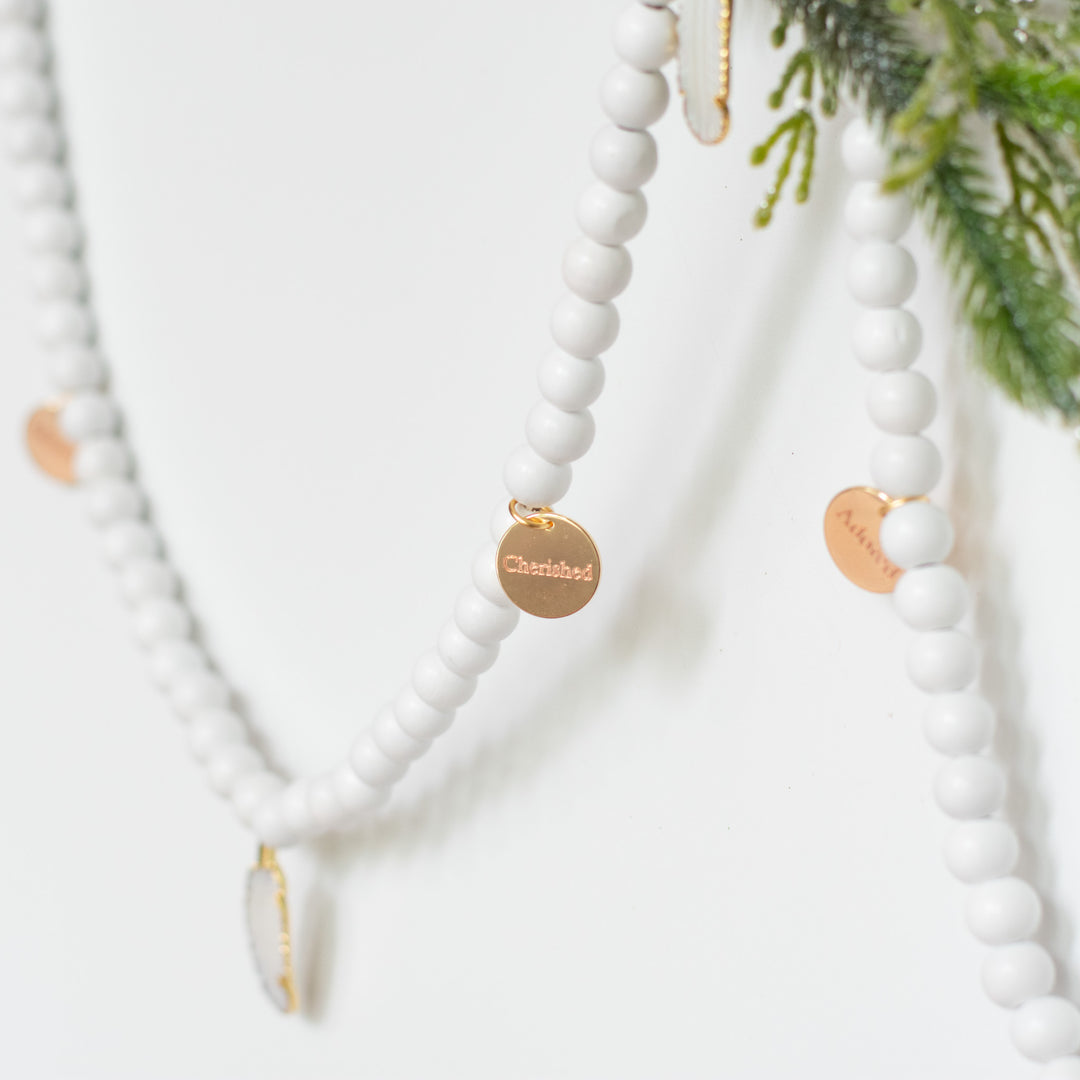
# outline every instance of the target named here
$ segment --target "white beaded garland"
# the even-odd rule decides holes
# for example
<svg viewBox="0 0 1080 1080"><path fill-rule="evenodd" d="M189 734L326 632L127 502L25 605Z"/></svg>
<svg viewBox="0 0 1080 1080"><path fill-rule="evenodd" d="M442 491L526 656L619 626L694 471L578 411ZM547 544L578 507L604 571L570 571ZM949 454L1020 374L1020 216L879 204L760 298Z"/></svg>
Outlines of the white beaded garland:
<svg viewBox="0 0 1080 1080"><path fill-rule="evenodd" d="M0 25L0 69L39 69L45 66L49 52L45 36L37 29L17 23L12 23L7 25Z"/></svg>
<svg viewBox="0 0 1080 1080"><path fill-rule="evenodd" d="M188 672L194 670L206 670L209 666L209 659L204 650L193 642L185 639L171 639L162 642L151 649L149 656L149 663L152 679L163 690L168 691Z"/></svg>
<svg viewBox="0 0 1080 1080"><path fill-rule="evenodd" d="M619 127L630 130L644 130L654 124L662 117L668 106L670 93L667 81L661 73L642 71L626 63L617 65L608 72L600 85L600 104L607 118Z"/></svg>
<svg viewBox="0 0 1080 1080"><path fill-rule="evenodd" d="M308 788L308 800L311 819L315 830L328 831L339 827L352 817L352 810L345 806L337 794L337 782L333 774L322 774L311 779Z"/></svg>
<svg viewBox="0 0 1080 1080"><path fill-rule="evenodd" d="M120 567L133 559L157 555L161 548L161 538L155 529L145 521L130 520L116 522L104 528L102 534L103 548L107 559L113 566Z"/></svg>
<svg viewBox="0 0 1080 1080"><path fill-rule="evenodd" d="M883 551L892 563L904 569L942 561L950 554L954 539L953 529L948 517L941 509L926 502L911 502L891 510L886 515L880 529L880 540Z"/></svg>
<svg viewBox="0 0 1080 1080"><path fill-rule="evenodd" d="M859 180L874 181L879 183L887 177L890 161L889 154L883 145L878 134L862 119L852 120L845 128L841 140L841 157L848 171Z"/></svg>
<svg viewBox="0 0 1080 1080"><path fill-rule="evenodd" d="M1024 880L1014 877L1002 877L970 886L965 905L965 916L969 929L978 940L989 945L1002 945L1023 940L1031 936L1037 929L1041 919L1041 903L1035 890Z"/></svg>
<svg viewBox="0 0 1080 1080"><path fill-rule="evenodd" d="M193 715L186 729L189 750L198 761L205 762L220 749L227 745L247 744L248 740L247 731L240 717L232 711L224 708L210 708L200 710Z"/></svg>
<svg viewBox="0 0 1080 1080"><path fill-rule="evenodd" d="M942 564L915 567L900 577L893 594L894 606L903 620L914 629L924 631L951 628L962 619L968 608L969 592L963 577L954 567Z"/></svg>
<svg viewBox="0 0 1080 1080"><path fill-rule="evenodd" d="M600 244L585 235L574 240L566 249L562 265L563 280L572 293L585 300L600 303L613 299L626 289L631 277L632 265L629 253L625 247Z"/></svg>
<svg viewBox="0 0 1080 1080"><path fill-rule="evenodd" d="M136 638L143 647L150 648L165 640L189 637L192 629L192 618L186 607L169 598L155 597L142 602L133 612L133 625Z"/></svg>
<svg viewBox="0 0 1080 1080"><path fill-rule="evenodd" d="M211 785L222 796L229 796L243 776L261 773L265 768L265 764L260 754L249 743L224 744L216 748L206 762L206 772Z"/></svg>
<svg viewBox="0 0 1080 1080"><path fill-rule="evenodd" d="M967 692L939 694L930 700L924 715L923 731L927 740L934 749L949 756L976 754L984 750L989 746L994 731L994 713L988 702L978 694Z"/></svg>
<svg viewBox="0 0 1080 1080"><path fill-rule="evenodd" d="M374 739L370 731L366 731L355 740L349 754L349 763L356 775L363 781L373 787L379 787L391 784L401 778L409 764L393 758L384 752Z"/></svg>
<svg viewBox="0 0 1080 1080"><path fill-rule="evenodd" d="M431 739L417 739L402 729L392 707L387 706L379 711L370 729L372 737L382 752L389 758L404 763L408 763L421 757L431 746Z"/></svg>
<svg viewBox="0 0 1080 1080"><path fill-rule="evenodd" d="M856 300L862 305L872 308L894 308L904 303L913 293L917 278L914 260L907 250L896 244L878 241L868 241L859 246L849 260L847 276L848 287Z"/></svg>
<svg viewBox="0 0 1080 1080"><path fill-rule="evenodd" d="M257 755L262 763L260 768L245 770L236 778L229 796L237 815L241 822L250 828L254 828L255 814L280 792L284 786L281 778L267 768L260 755Z"/></svg>
<svg viewBox="0 0 1080 1080"><path fill-rule="evenodd" d="M10 116L46 115L55 107L55 92L51 82L39 73L31 70L17 69L5 75L0 81L0 109Z"/></svg>
<svg viewBox="0 0 1080 1080"><path fill-rule="evenodd" d="M865 241L871 240L893 242L899 240L910 226L913 218L913 207L910 199L904 194L891 194L883 191L880 183L875 181L859 181L853 185L845 205L844 213L845 223L849 232L856 240Z"/></svg>
<svg viewBox="0 0 1080 1080"><path fill-rule="evenodd" d="M71 199L72 188L70 176L65 169L55 162L36 161L22 164L14 172L14 186L16 199L23 208L31 210L48 207L56 209L67 203Z"/></svg>
<svg viewBox="0 0 1080 1080"><path fill-rule="evenodd" d="M879 489L895 497L905 497L925 495L935 487L941 477L943 465L940 453L930 440L920 435L885 435L878 440L872 451L870 461L870 471L873 482Z"/></svg>
<svg viewBox="0 0 1080 1080"><path fill-rule="evenodd" d="M490 602L499 606L508 607L513 604L506 595L499 580L497 564L497 549L495 543L489 543L480 549L473 561L471 579L478 592Z"/></svg>
<svg viewBox="0 0 1080 1080"><path fill-rule="evenodd" d="M936 396L932 383L921 373L906 370L882 372L871 379L867 392L867 407L871 420L883 431L894 434L917 434L927 427L933 419L936 411Z"/></svg>
<svg viewBox="0 0 1080 1080"><path fill-rule="evenodd" d="M191 669L181 673L174 681L170 693L170 700L177 713L184 718L189 717L199 710L210 708L223 708L229 706L231 694L228 684L218 675L206 669Z"/></svg>
<svg viewBox="0 0 1080 1080"><path fill-rule="evenodd" d="M40 21L44 12L44 0L0 0L0 21L35 23Z"/></svg>
<svg viewBox="0 0 1080 1080"><path fill-rule="evenodd" d="M515 629L520 619L521 611L515 606L504 606L491 603L474 587L468 586L459 594L455 603L453 616L455 624L468 638L480 644L491 645L502 641Z"/></svg>
<svg viewBox="0 0 1080 1080"><path fill-rule="evenodd" d="M486 644L478 643L464 633L454 621L450 620L442 627L437 642L437 651L447 666L460 675L467 677L477 676L490 669L497 658L499 651L498 643Z"/></svg>
<svg viewBox="0 0 1080 1080"><path fill-rule="evenodd" d="M31 161L43 160L48 161L58 159L62 149L62 138L57 125L44 116L24 115L10 122L7 127L7 147L9 156L16 164Z"/></svg>
<svg viewBox="0 0 1080 1080"><path fill-rule="evenodd" d="M907 654L907 670L910 678L919 688L929 693L937 693L962 690L974 680L978 667L978 655L974 642L968 634L954 629L926 631L919 633L909 648Z"/></svg>
<svg viewBox="0 0 1080 1080"><path fill-rule="evenodd" d="M1058 996L1044 996L1021 1004L1013 1015L1010 1026L1010 1035L1014 1045L1025 1057L1038 1062L1047 1062L1080 1049L1080 1010L1071 1002Z"/></svg>
<svg viewBox="0 0 1080 1080"><path fill-rule="evenodd" d="M134 605L155 597L171 597L179 591L179 578L175 570L163 558L141 558L131 560L125 564L120 573L120 590L125 601Z"/></svg>
<svg viewBox="0 0 1080 1080"><path fill-rule="evenodd" d="M96 350L84 347L72 347L56 351L49 359L48 373L50 380L57 389L69 393L102 387L106 380L106 368L100 355Z"/></svg>
<svg viewBox="0 0 1080 1080"><path fill-rule="evenodd" d="M56 300L75 300L83 297L87 291L88 281L85 269L77 258L66 255L58 255L46 253L38 256L31 262L30 277L35 294L39 300L45 301Z"/></svg>
<svg viewBox="0 0 1080 1080"><path fill-rule="evenodd" d="M584 300L573 294L569 294L556 303L552 311L550 323L550 330L555 343L566 352L581 359L589 359L597 356L607 350L617 338L620 324L617 308L610 302L595 302Z"/></svg>
<svg viewBox="0 0 1080 1080"><path fill-rule="evenodd" d="M450 669L434 649L419 657L412 674L412 686L420 698L435 709L448 713L462 705L474 694L476 687L476 678L463 677Z"/></svg>
<svg viewBox="0 0 1080 1080"><path fill-rule="evenodd" d="M933 793L938 806L949 816L961 820L967 820L985 817L999 810L1003 804L1006 790L1006 779L1003 771L997 763L985 758L971 755L958 757L941 765L934 778Z"/></svg>
<svg viewBox="0 0 1080 1080"><path fill-rule="evenodd" d="M400 727L408 734L419 740L430 740L444 733L451 726L455 714L453 708L438 708L421 697L413 686L408 686L401 691L392 706L395 717Z"/></svg>
<svg viewBox="0 0 1080 1080"><path fill-rule="evenodd" d="M66 300L60 300L47 303L41 306L38 313L38 334L43 344L49 348L89 345L94 334L94 324L92 315L87 306L78 301Z"/></svg>
<svg viewBox="0 0 1080 1080"><path fill-rule="evenodd" d="M527 444L510 453L504 468L504 481L509 494L525 507L532 508L550 506L563 497L569 489L572 478L572 467L567 464L556 464L543 459Z"/></svg>
<svg viewBox="0 0 1080 1080"><path fill-rule="evenodd" d="M922 344L922 331L917 319L907 310L900 308L867 309L858 315L852 327L851 340L852 347L858 361L869 370L882 372L905 369L918 357Z"/></svg>
<svg viewBox="0 0 1080 1080"><path fill-rule="evenodd" d="M300 838L297 833L285 820L279 800L271 798L261 800L253 814L253 828L260 843L276 849L284 848L296 843Z"/></svg>
<svg viewBox="0 0 1080 1080"><path fill-rule="evenodd" d="M549 353L538 366L537 383L543 398L559 408L568 411L578 411L592 404L599 396L604 386L605 370L600 358L578 358L558 349Z"/></svg>
<svg viewBox="0 0 1080 1080"><path fill-rule="evenodd" d="M94 525L103 526L116 521L138 518L144 511L146 503L145 495L140 488L129 480L113 477L104 477L84 486L84 501L88 517Z"/></svg>
<svg viewBox="0 0 1080 1080"><path fill-rule="evenodd" d="M631 3L620 12L614 25L613 38L615 50L621 59L643 71L657 70L674 57L677 44L676 19L672 12L665 7Z"/></svg>
<svg viewBox="0 0 1080 1080"><path fill-rule="evenodd" d="M74 460L74 471L78 480L86 482L106 476L124 476L130 474L133 464L130 451L126 443L114 437L91 438L78 445Z"/></svg>
<svg viewBox="0 0 1080 1080"><path fill-rule="evenodd" d="M351 816L359 815L377 808L389 798L390 790L389 786L374 787L358 777L349 763L345 762L331 774L331 778L335 794L345 814Z"/></svg>
<svg viewBox="0 0 1080 1080"><path fill-rule="evenodd" d="M640 188L652 178L657 166L657 151L655 141L648 132L628 130L612 125L599 129L590 146L590 163L595 174L602 181L619 191L629 192Z"/></svg>
<svg viewBox="0 0 1080 1080"><path fill-rule="evenodd" d="M44 206L33 210L27 215L25 223L25 234L27 246L32 253L59 254L68 255L79 250L82 244L82 230L78 219L72 211L56 206ZM38 178L43 174L37 173Z"/></svg>
<svg viewBox="0 0 1080 1080"><path fill-rule="evenodd" d="M1047 950L1035 942L1023 941L996 947L987 956L982 966L981 979L983 987L989 998L1001 1007L1014 1008L1031 999L1051 994L1055 979L1055 965Z"/></svg>
<svg viewBox="0 0 1080 1080"><path fill-rule="evenodd" d="M620 191L601 181L596 181L582 192L576 207L576 220L585 235L601 244L616 245L624 244L637 235L643 227L647 216L647 201L641 190Z"/></svg>
<svg viewBox="0 0 1080 1080"><path fill-rule="evenodd" d="M68 438L77 443L95 436L108 435L115 431L119 423L119 411L116 404L109 395L98 392L83 392L74 395L66 402L60 413L59 421L61 429Z"/></svg>
<svg viewBox="0 0 1080 1080"><path fill-rule="evenodd" d="M1020 855L1019 841L1015 830L1005 822L991 819L979 819L959 822L951 827L944 844L943 853L947 868L959 880L969 885L1009 875L1015 868Z"/></svg>
<svg viewBox="0 0 1080 1080"><path fill-rule="evenodd" d="M567 464L581 458L591 447L595 434L595 423L591 413L586 409L578 411L566 411L543 399L531 409L527 417L525 430L528 443L543 459L555 464Z"/></svg>

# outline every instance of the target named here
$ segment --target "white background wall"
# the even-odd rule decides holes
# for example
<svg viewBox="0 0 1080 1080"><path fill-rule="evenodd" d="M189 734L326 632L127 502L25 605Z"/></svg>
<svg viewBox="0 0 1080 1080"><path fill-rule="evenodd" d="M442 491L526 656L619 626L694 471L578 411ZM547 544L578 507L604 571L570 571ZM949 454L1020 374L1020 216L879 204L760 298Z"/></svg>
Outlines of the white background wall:
<svg viewBox="0 0 1080 1080"><path fill-rule="evenodd" d="M4 1073L32 1078L498 1080L614 1078L1012 1078L1033 1074L1008 1047L1006 1017L980 995L976 947L937 852L945 827L928 794L935 761L919 735L921 702L903 673L906 632L885 600L854 591L830 565L819 532L825 504L839 488L865 482L873 433L861 406L866 377L849 355L837 124L823 132L812 205L785 205L767 234L748 225L771 174L745 164L769 120L763 101L775 73L764 3L738 11L733 136L720 150L696 146L674 108L657 130L662 155L604 394L594 409L600 433L561 508L591 528L605 563L595 603L567 622L526 621L453 729L410 774L381 819L352 839L286 854L307 1015L283 1020L264 1001L249 962L240 899L254 844L204 785L175 722L149 683L76 495L34 474L20 450L22 418L45 395L16 215L0 200L0 475L6 511L0 539L0 820L3 824L0 948ZM593 88L611 60L607 28L623 0L372 4L64 2L55 4L54 32L104 342L156 513L212 647L273 753L292 771L332 765L436 635L500 499L502 458L520 440L577 193L587 180L586 143L601 121ZM996 404L950 341L939 274L925 259L916 307L927 323L926 371L952 370L935 434L961 468L936 493L958 513L958 564L976 573L987 686L1002 709L1000 745L1012 764L1011 810L1029 844L1023 869L1047 892L1047 942L1078 971L1080 717L1076 710L1078 462L1069 438Z"/></svg>

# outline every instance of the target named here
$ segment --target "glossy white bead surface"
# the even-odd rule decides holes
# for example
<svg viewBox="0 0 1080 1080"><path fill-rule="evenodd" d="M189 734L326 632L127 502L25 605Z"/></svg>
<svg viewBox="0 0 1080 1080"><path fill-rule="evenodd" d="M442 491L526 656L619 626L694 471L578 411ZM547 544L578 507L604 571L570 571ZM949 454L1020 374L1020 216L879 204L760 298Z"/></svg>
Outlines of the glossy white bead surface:
<svg viewBox="0 0 1080 1080"><path fill-rule="evenodd" d="M861 241L873 240L887 242L894 242L900 239L910 226L913 218L913 208L910 198L905 194L890 194L883 191L880 182L865 180L854 183L845 204L844 215L846 227L854 239Z"/></svg>
<svg viewBox="0 0 1080 1080"><path fill-rule="evenodd" d="M613 41L616 52L620 58L642 71L650 71L659 69L674 57L677 44L677 21L672 12L665 7L631 3L618 14L613 31Z"/></svg>
<svg viewBox="0 0 1080 1080"><path fill-rule="evenodd" d="M0 109L10 117L27 116L44 116L51 112L55 103L55 93L51 82L35 70L17 69L5 75L0 81Z"/></svg>
<svg viewBox="0 0 1080 1080"><path fill-rule="evenodd" d="M648 132L628 130L612 125L601 128L590 145L590 163L597 178L617 190L627 192L640 188L652 178L657 166L657 151L655 141Z"/></svg>
<svg viewBox="0 0 1080 1080"><path fill-rule="evenodd" d="M906 369L918 357L922 343L922 331L917 319L907 310L900 308L866 309L855 318L851 334L851 344L857 359L868 370L881 372Z"/></svg>
<svg viewBox="0 0 1080 1080"><path fill-rule="evenodd" d="M72 300L81 298L85 295L88 285L86 272L80 260L76 256L46 253L34 257L30 267L30 278L36 297L41 301Z"/></svg>
<svg viewBox="0 0 1080 1080"><path fill-rule="evenodd" d="M604 245L583 235L571 242L565 251L562 266L563 280L572 293L585 300L600 303L614 299L628 286L632 272L632 262L626 247Z"/></svg>
<svg viewBox="0 0 1080 1080"><path fill-rule="evenodd" d="M918 281L914 260L908 251L899 245L880 241L868 241L859 245L849 259L847 274L847 283L851 293L858 303L870 308L896 308L910 298Z"/></svg>
<svg viewBox="0 0 1080 1080"><path fill-rule="evenodd" d="M259 753L249 744L236 743L223 745L214 750L205 764L208 778L212 787L220 794L226 796L233 792L242 777L262 773L265 769L265 763Z"/></svg>
<svg viewBox="0 0 1080 1080"><path fill-rule="evenodd" d="M935 630L953 627L963 618L969 606L969 591L962 575L953 567L943 564L935 564L910 569L898 581L893 593L893 601L898 614L908 625L917 630Z"/></svg>
<svg viewBox="0 0 1080 1080"><path fill-rule="evenodd" d="M115 437L102 437L87 440L79 444L76 450L74 461L74 469L77 479L82 482L87 482L107 476L124 476L129 474L133 464L130 450L125 442Z"/></svg>
<svg viewBox="0 0 1080 1080"><path fill-rule="evenodd" d="M230 704L231 693L227 683L218 675L206 669L193 669L179 673L172 686L170 692L170 700L174 708L181 717L189 717L199 710L211 708L225 708Z"/></svg>
<svg viewBox="0 0 1080 1080"><path fill-rule="evenodd" d="M582 192L576 207L576 219L583 232L592 239L602 244L617 245L624 244L637 235L644 225L647 215L647 201L640 189L628 192L620 191L601 181L596 181Z"/></svg>
<svg viewBox="0 0 1080 1080"><path fill-rule="evenodd" d="M335 794L345 814L354 817L368 813L381 805L389 798L390 789L387 785L375 787L366 783L357 776L347 761L337 768L331 775Z"/></svg>
<svg viewBox="0 0 1080 1080"><path fill-rule="evenodd" d="M878 440L870 455L870 471L873 484L881 490L894 497L918 496L927 494L936 486L942 475L942 461L940 453L932 441L920 435L885 435Z"/></svg>
<svg viewBox="0 0 1080 1080"><path fill-rule="evenodd" d="M517 626L522 612L515 606L508 607L491 603L474 587L468 586L459 594L455 603L453 616L455 624L468 638L480 644L493 645L505 639Z"/></svg>
<svg viewBox="0 0 1080 1080"><path fill-rule="evenodd" d="M21 22L10 22L0 26L0 70L24 68L31 69L39 69L44 67L49 55L48 43L42 32Z"/></svg>
<svg viewBox="0 0 1080 1080"><path fill-rule="evenodd" d="M909 647L906 658L909 677L919 688L929 693L938 693L963 690L974 680L978 669L978 653L972 638L963 631L952 629L926 631L919 633Z"/></svg>
<svg viewBox="0 0 1080 1080"><path fill-rule="evenodd" d="M60 300L49 302L40 306L37 319L38 336L46 347L53 348L90 345L94 335L94 323L92 314L86 305L78 301Z"/></svg>
<svg viewBox="0 0 1080 1080"><path fill-rule="evenodd" d="M198 711L192 717L187 727L188 746L193 756L200 762L205 762L218 750L227 745L245 744L249 741L246 729L240 717L230 710L222 708L211 708Z"/></svg>
<svg viewBox="0 0 1080 1080"><path fill-rule="evenodd" d="M431 738L418 739L404 731L399 723L392 707L387 706L380 710L372 724L370 731L372 738L385 755L394 760L404 763L408 763L421 757L431 746Z"/></svg>
<svg viewBox="0 0 1080 1080"><path fill-rule="evenodd" d="M534 405L527 416L525 430L527 441L540 457L554 464L567 464L581 458L591 447L595 434L595 423L591 413L586 409L578 411L566 411L543 399Z"/></svg>
<svg viewBox="0 0 1080 1080"><path fill-rule="evenodd" d="M945 863L954 877L968 885L1006 876L1015 869L1020 853L1019 841L1015 830L1005 822L994 819L979 819L959 822L951 827L946 837L943 849Z"/></svg>
<svg viewBox="0 0 1080 1080"><path fill-rule="evenodd" d="M965 905L965 917L968 927L977 939L988 945L1002 945L1026 939L1036 931L1041 919L1041 903L1034 889L1024 880L1014 877L1003 877L969 887Z"/></svg>
<svg viewBox="0 0 1080 1080"><path fill-rule="evenodd" d="M107 559L112 565L119 567L133 559L143 558L157 555L161 548L161 538L152 526L142 521L133 520L116 522L104 528L102 535L103 550Z"/></svg>
<svg viewBox="0 0 1080 1080"><path fill-rule="evenodd" d="M53 161L58 158L62 149L62 137L56 124L45 116L23 115L11 121L6 125L8 154L14 162L19 163L30 161Z"/></svg>
<svg viewBox="0 0 1080 1080"><path fill-rule="evenodd" d="M449 712L464 704L476 690L476 679L461 676L450 670L434 649L420 657L412 672L412 685L418 696L433 708L440 711Z"/></svg>
<svg viewBox="0 0 1080 1080"><path fill-rule="evenodd" d="M849 173L860 180L881 182L888 174L890 162L889 154L883 145L877 132L862 118L853 120L845 127L841 140L841 157Z"/></svg>
<svg viewBox="0 0 1080 1080"><path fill-rule="evenodd" d="M923 731L928 742L938 752L951 756L976 754L986 749L991 741L994 729L994 713L988 702L980 695L969 692L936 695L930 701L924 714Z"/></svg>
<svg viewBox="0 0 1080 1080"><path fill-rule="evenodd" d="M20 164L14 171L14 188L17 201L25 209L33 210L39 208L60 208L69 202L72 192L71 178L67 171L58 163L37 161Z"/></svg>
<svg viewBox="0 0 1080 1080"><path fill-rule="evenodd" d="M938 805L948 816L961 820L969 820L986 817L1000 809L1004 801L1006 790L1006 779L1003 771L997 763L980 756L962 756L946 762L937 769L933 784L933 794Z"/></svg>
<svg viewBox="0 0 1080 1080"><path fill-rule="evenodd" d="M604 386L605 370L600 358L579 358L559 350L552 350L538 366L537 381L542 396L556 407L569 411L581 410L592 404L599 396Z"/></svg>
<svg viewBox="0 0 1080 1080"><path fill-rule="evenodd" d="M50 380L57 389L64 392L71 392L99 388L106 380L106 369L100 354L94 349L83 347L74 347L53 352L48 361L48 373Z"/></svg>
<svg viewBox="0 0 1080 1080"><path fill-rule="evenodd" d="M644 130L657 122L663 115L668 105L670 93L667 81L660 73L643 71L623 62L611 69L601 82L599 96L601 106L608 119L619 127L631 130Z"/></svg>
<svg viewBox="0 0 1080 1080"><path fill-rule="evenodd" d="M883 551L894 564L904 569L927 564L943 562L953 547L954 533L948 517L940 508L926 502L912 502L888 511L881 526L880 539Z"/></svg>
<svg viewBox="0 0 1080 1080"><path fill-rule="evenodd" d="M454 621L450 620L442 627L437 640L437 651L448 667L460 675L467 677L477 676L490 669L499 655L499 644L481 644L466 635Z"/></svg>
<svg viewBox="0 0 1080 1080"><path fill-rule="evenodd" d="M260 802L254 814L252 827L260 843L276 849L284 848L295 844L301 837L285 820L280 801L275 798L267 798Z"/></svg>
<svg viewBox="0 0 1080 1080"><path fill-rule="evenodd" d="M506 595L499 580L496 562L497 550L495 543L489 543L481 548L473 560L471 577L474 586L488 601L502 607L509 607L512 603Z"/></svg>
<svg viewBox="0 0 1080 1080"><path fill-rule="evenodd" d="M1031 999L1048 995L1052 991L1055 979L1055 965L1047 950L1035 942L1023 941L996 947L991 950L982 964L981 979L983 987L989 998L1001 1007L1014 1008Z"/></svg>
<svg viewBox="0 0 1080 1080"><path fill-rule="evenodd" d="M877 427L886 432L894 434L918 434L932 422L936 412L936 396L932 383L921 373L907 370L878 373L869 383L866 400L868 414Z"/></svg>
<svg viewBox="0 0 1080 1080"><path fill-rule="evenodd" d="M337 778L332 774L321 774L311 779L308 786L308 799L311 818L315 832L324 832L337 828L351 818L353 811L342 802L338 795Z"/></svg>
<svg viewBox="0 0 1080 1080"><path fill-rule="evenodd" d="M349 754L349 763L356 775L363 781L373 787L387 786L398 780L406 771L407 763L393 758L386 754L376 742L370 732L364 732L354 741Z"/></svg>
<svg viewBox="0 0 1080 1080"><path fill-rule="evenodd" d="M551 506L560 500L569 489L572 479L572 467L567 464L554 464L543 459L530 446L525 445L512 452L504 466L504 483L510 495L524 506L530 508Z"/></svg>
<svg viewBox="0 0 1080 1080"><path fill-rule="evenodd" d="M72 396L61 409L59 420L60 428L70 440L78 442L92 437L112 434L119 425L119 410L114 400L107 394L91 391L86 391Z"/></svg>
<svg viewBox="0 0 1080 1080"><path fill-rule="evenodd" d="M150 598L137 606L133 613L133 625L136 638L143 647L150 648L165 640L189 637L192 629L192 621L188 609L170 598Z"/></svg>
<svg viewBox="0 0 1080 1080"><path fill-rule="evenodd" d="M1010 1022L1010 1036L1014 1045L1025 1057L1038 1062L1049 1062L1056 1058L1073 1053L1080 1048L1080 1010L1071 1002L1058 996L1044 996L1029 1001L1018 1007Z"/></svg>
<svg viewBox="0 0 1080 1080"><path fill-rule="evenodd" d="M190 640L174 639L164 641L153 648L148 656L151 675L155 683L164 690L168 690L187 672L193 669L206 669L209 665L209 659L203 649Z"/></svg>
<svg viewBox="0 0 1080 1080"><path fill-rule="evenodd" d="M43 206L28 213L25 220L25 234L27 246L33 254L55 254L68 255L80 249L82 242L82 228L76 215L68 209L56 206Z"/></svg>
<svg viewBox="0 0 1080 1080"><path fill-rule="evenodd" d="M452 724L454 717L454 710L436 708L420 697L414 687L410 686L403 689L393 703L393 711L398 723L406 733L420 740L430 740L444 733Z"/></svg>
<svg viewBox="0 0 1080 1080"><path fill-rule="evenodd" d="M267 768L264 762L262 768L245 772L236 779L229 797L239 820L250 829L254 828L255 817L261 808L276 797L284 785L282 779Z"/></svg>
<svg viewBox="0 0 1080 1080"><path fill-rule="evenodd" d="M146 503L145 494L137 485L126 479L114 477L105 477L83 485L83 499L88 518L94 525L103 526L121 520L127 520L141 517L145 510Z"/></svg>
<svg viewBox="0 0 1080 1080"><path fill-rule="evenodd" d="M581 359L593 358L607 350L617 338L620 325L619 315L614 305L609 302L598 303L584 300L573 294L568 294L558 301L553 308L550 323L550 332L556 344L566 352Z"/></svg>
<svg viewBox="0 0 1080 1080"><path fill-rule="evenodd" d="M164 559L151 557L132 560L126 563L120 572L120 584L121 594L127 603L135 605L156 597L172 597L179 591L179 580L176 572Z"/></svg>

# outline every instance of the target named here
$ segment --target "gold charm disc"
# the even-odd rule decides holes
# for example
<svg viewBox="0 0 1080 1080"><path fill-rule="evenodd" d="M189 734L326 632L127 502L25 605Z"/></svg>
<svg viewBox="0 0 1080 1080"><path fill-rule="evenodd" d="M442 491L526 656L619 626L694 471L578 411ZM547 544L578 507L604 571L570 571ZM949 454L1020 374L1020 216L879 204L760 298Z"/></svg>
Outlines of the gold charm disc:
<svg viewBox="0 0 1080 1080"><path fill-rule="evenodd" d="M28 419L26 430L27 447L33 460L45 473L62 482L70 484L75 482L74 461L76 447L63 433L59 426L60 406L56 404L47 404L36 409Z"/></svg>
<svg viewBox="0 0 1080 1080"><path fill-rule="evenodd" d="M868 591L881 594L892 592L903 571L888 560L882 551L879 540L880 525L885 515L897 501L874 488L858 487L844 490L831 501L825 515L824 528L826 544L833 560L842 573L857 586Z"/></svg>
<svg viewBox="0 0 1080 1080"><path fill-rule="evenodd" d="M515 520L498 545L497 568L500 582L509 599L524 612L543 618L561 618L579 611L594 595L600 578L600 558L594 542L587 532L573 520L545 509L525 519L510 504Z"/></svg>
<svg viewBox="0 0 1080 1080"><path fill-rule="evenodd" d="M255 963L264 987L274 1004L284 1013L296 1012L299 1004L293 971L291 937L285 878L280 868L273 847L259 846L256 864L249 870L246 903L249 934Z"/></svg>

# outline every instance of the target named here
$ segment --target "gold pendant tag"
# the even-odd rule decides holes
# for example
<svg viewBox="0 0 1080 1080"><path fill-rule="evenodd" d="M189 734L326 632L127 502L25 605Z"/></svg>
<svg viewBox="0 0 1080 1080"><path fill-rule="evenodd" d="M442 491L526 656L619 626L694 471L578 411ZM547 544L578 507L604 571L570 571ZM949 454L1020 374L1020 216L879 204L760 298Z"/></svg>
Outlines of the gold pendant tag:
<svg viewBox="0 0 1080 1080"><path fill-rule="evenodd" d="M545 507L528 517L522 515L511 501L510 509L515 521L504 535L498 547L497 566L500 582L508 598L523 611L542 618L561 618L579 611L594 595L600 578L600 558L594 542L587 532L574 521Z"/></svg>
<svg viewBox="0 0 1080 1080"><path fill-rule="evenodd" d="M59 425L60 405L52 403L42 406L35 410L28 419L26 430L26 443L31 456L40 469L50 476L62 482L71 484L75 482L74 462L76 447L63 433Z"/></svg>
<svg viewBox="0 0 1080 1080"><path fill-rule="evenodd" d="M255 964L266 991L275 1005L284 1013L296 1012L299 1002L293 974L291 938L285 879L272 847L259 846L256 864L249 870L246 903L249 934Z"/></svg>
<svg viewBox="0 0 1080 1080"><path fill-rule="evenodd" d="M833 560L845 577L862 589L879 594L891 593L903 572L886 558L880 546L879 535L882 519L891 508L907 500L896 500L873 488L857 487L844 490L831 501L826 512L824 526L826 544Z"/></svg>

